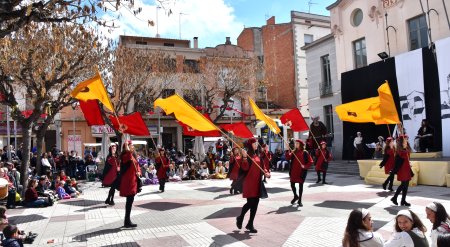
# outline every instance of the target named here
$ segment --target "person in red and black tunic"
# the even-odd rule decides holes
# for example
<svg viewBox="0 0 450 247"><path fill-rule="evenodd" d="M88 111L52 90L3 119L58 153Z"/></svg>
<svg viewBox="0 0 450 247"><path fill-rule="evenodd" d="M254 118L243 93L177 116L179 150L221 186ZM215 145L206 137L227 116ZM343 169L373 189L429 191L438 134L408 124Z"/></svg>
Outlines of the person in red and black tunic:
<svg viewBox="0 0 450 247"><path fill-rule="evenodd" d="M408 141L408 136L402 134L397 141L397 150L395 158L395 166L392 173L397 174L397 180L401 182L400 186L397 189L394 195L391 200L395 205L398 205L397 198L401 191L402 195L401 204L403 206L410 206L410 204L406 202L406 197L408 190L409 182L414 174L411 169L410 162L410 149Z"/></svg>
<svg viewBox="0 0 450 247"><path fill-rule="evenodd" d="M115 205L114 200L115 191L117 184L115 184L116 179L118 174L120 170L120 163L117 152L117 148L116 144L113 143L109 148L109 153L106 159L105 167L103 171L103 178L102 185L105 187L110 187L110 188L107 199L105 200L105 204L111 205Z"/></svg>
<svg viewBox="0 0 450 247"><path fill-rule="evenodd" d="M257 210L260 198L267 198L267 193L264 186L262 182L262 176L263 174L261 170L262 168L264 171L264 175L268 178L270 178L270 171L269 167L264 167L264 163L260 160L260 156L258 153L258 144L256 138L252 138L248 140L246 144L248 151L242 150L242 160L241 169L247 173L244 179L243 186L243 198L247 198L247 202L242 208L241 214L236 219L236 224L239 230L241 229L245 214L250 210L250 218L245 228L251 232L249 233L257 233L257 231L254 227L254 220Z"/></svg>
<svg viewBox="0 0 450 247"><path fill-rule="evenodd" d="M307 171L311 166L313 162L312 158L306 150L305 152L305 144L300 140L295 140L295 148L293 152L287 152L286 159L291 160L290 173L289 171L290 177L291 188L294 194L293 200L291 200L291 204L294 204L298 199L298 206L301 207L303 206L302 202L303 184L306 179ZM297 196L295 183L299 183L299 193Z"/></svg>
<svg viewBox="0 0 450 247"><path fill-rule="evenodd" d="M138 183L137 179L140 179L140 168L135 156L135 150L134 146L131 141L126 141L123 145L122 152L120 156L121 164L120 170L121 174L120 191L120 196L126 197L125 216L124 223L124 227L136 227L137 225L131 222L130 216L131 210L135 195L139 192Z"/></svg>
<svg viewBox="0 0 450 247"><path fill-rule="evenodd" d="M392 137L388 137L386 140L386 146L385 144L383 159L379 166L380 168L384 167L385 173L390 175L388 177L382 185L384 190L388 187L389 191L393 191L393 184L394 176L395 174L391 171L394 167L395 155L396 151L395 150L395 142L394 142Z"/></svg>
<svg viewBox="0 0 450 247"><path fill-rule="evenodd" d="M328 150L327 147L327 143L323 140L320 144L320 150L318 149L315 154L317 158L316 157L315 169L317 173L317 179L316 183L318 183L322 180L322 184L327 184L326 179L326 175L328 167L328 163L332 158L331 154ZM323 181L321 178L321 171L323 175Z"/></svg>
<svg viewBox="0 0 450 247"><path fill-rule="evenodd" d="M269 146L267 144L263 144L261 145L262 149L262 153L260 157L262 162L263 162L264 166L265 167L269 167L270 170L272 157L273 156L269 151ZM263 182L266 182L266 177L264 176Z"/></svg>
<svg viewBox="0 0 450 247"><path fill-rule="evenodd" d="M164 148L161 148L157 151L159 151L159 155L155 160L155 167L157 171L157 175L159 182L159 190L162 194L163 193L165 189L165 183L168 178L167 173L167 171L169 167L169 160L166 155L165 152Z"/></svg>
<svg viewBox="0 0 450 247"><path fill-rule="evenodd" d="M242 187L243 177L241 172L240 171L241 164L242 160L239 152L239 148L236 147L232 149L232 153L230 158L228 175L230 180L232 180L232 182L230 190L230 194L237 194L237 193L242 191Z"/></svg>

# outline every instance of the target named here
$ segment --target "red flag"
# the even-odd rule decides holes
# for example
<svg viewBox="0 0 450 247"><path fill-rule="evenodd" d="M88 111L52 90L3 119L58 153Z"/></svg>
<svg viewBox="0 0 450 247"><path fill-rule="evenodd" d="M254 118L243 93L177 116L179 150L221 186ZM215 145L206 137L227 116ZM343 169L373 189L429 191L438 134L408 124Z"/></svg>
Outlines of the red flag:
<svg viewBox="0 0 450 247"><path fill-rule="evenodd" d="M85 101L79 100L80 107L87 122L88 126L97 125L104 125L105 123L100 110L99 105L97 100L89 100Z"/></svg>
<svg viewBox="0 0 450 247"><path fill-rule="evenodd" d="M309 130L309 128L302 115L298 109L296 108L285 113L280 119L283 124L290 127L293 131L304 131Z"/></svg>
<svg viewBox="0 0 450 247"><path fill-rule="evenodd" d="M213 137L220 137L221 135L220 131L216 130L208 131L199 131L192 128L180 121L176 121L182 126L183 130L183 135L190 136L194 136ZM206 118L212 122L211 118L210 118L209 114L205 113L206 114L203 114Z"/></svg>
<svg viewBox="0 0 450 247"><path fill-rule="evenodd" d="M220 127L224 129L228 132L232 133L232 134L241 138L252 138L253 136L252 132L251 132L245 124L246 123L240 122L239 123L229 124L221 124Z"/></svg>
<svg viewBox="0 0 450 247"><path fill-rule="evenodd" d="M149 130L148 129L140 113L139 112L135 112L128 115L123 116L119 116L118 119L114 116L110 115L109 118L113 124L114 128L128 134L139 136L150 136ZM120 128L119 125L119 121L120 123Z"/></svg>

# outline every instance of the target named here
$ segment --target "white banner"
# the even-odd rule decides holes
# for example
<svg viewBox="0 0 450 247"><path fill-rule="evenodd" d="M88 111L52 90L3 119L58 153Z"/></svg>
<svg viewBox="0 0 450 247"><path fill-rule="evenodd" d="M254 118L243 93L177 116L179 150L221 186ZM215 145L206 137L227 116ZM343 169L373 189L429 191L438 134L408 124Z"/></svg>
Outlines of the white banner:
<svg viewBox="0 0 450 247"><path fill-rule="evenodd" d="M424 83L422 53L422 49L418 49L413 51L402 54L395 57L396 74L399 92L401 112L404 126L409 137L409 142L412 148L414 147L414 140L421 125L421 121L426 118L425 106Z"/></svg>
<svg viewBox="0 0 450 247"><path fill-rule="evenodd" d="M436 48L438 69L440 86L441 109L442 129L442 146L443 156L448 157L450 156L450 128L447 127L450 126L450 55L450 38L446 38L435 42Z"/></svg>
<svg viewBox="0 0 450 247"><path fill-rule="evenodd" d="M74 150L77 152L79 156L83 157L84 155L84 153L82 153L81 142L81 136L79 135L68 135L68 140L67 138L68 144L68 150L70 151Z"/></svg>

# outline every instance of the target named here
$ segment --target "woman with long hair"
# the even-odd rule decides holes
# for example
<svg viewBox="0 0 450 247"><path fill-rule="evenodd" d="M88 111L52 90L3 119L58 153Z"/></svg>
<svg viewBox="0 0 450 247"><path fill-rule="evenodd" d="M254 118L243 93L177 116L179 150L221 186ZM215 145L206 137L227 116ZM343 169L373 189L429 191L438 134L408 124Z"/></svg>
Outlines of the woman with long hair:
<svg viewBox="0 0 450 247"><path fill-rule="evenodd" d="M244 179L243 184L243 198L247 198L247 203L242 207L241 214L236 219L236 224L239 230L241 229L245 214L250 210L250 218L245 228L251 233L257 233L257 231L254 227L254 220L257 210L260 198L264 198L267 197L267 193L265 189L264 185L262 181L262 176L264 175L268 178L270 178L270 167L264 167L264 165L260 158L257 139L252 138L247 140L246 147L248 151L242 150L242 160L241 169L247 173ZM265 170L263 175L261 169Z"/></svg>
<svg viewBox="0 0 450 247"><path fill-rule="evenodd" d="M425 233L427 229L416 214L410 210L400 210L397 214L395 221L395 231L391 238L385 243L384 247L428 247L429 245Z"/></svg>
<svg viewBox="0 0 450 247"><path fill-rule="evenodd" d="M413 175L410 164L410 152L411 150L408 143L408 136L402 134L398 139L397 145L397 149L395 159L395 166L392 173L397 174L397 180L401 182L400 186L397 189L394 196L390 200L396 205L398 205L397 198L401 191L402 195L401 204L403 206L410 206L411 204L406 201L406 196L408 191L409 183Z"/></svg>
<svg viewBox="0 0 450 247"><path fill-rule="evenodd" d="M105 187L110 187L110 188L107 199L105 200L105 204L111 205L115 205L114 200L115 190L117 185L115 183L118 173L119 175L120 169L120 162L118 156L117 149L117 145L113 143L112 143L109 148L109 152L106 158L105 167L103 171L103 178L102 185Z"/></svg>
<svg viewBox="0 0 450 247"><path fill-rule="evenodd" d="M159 190L162 194L163 193L165 189L165 185L166 181L168 178L167 172L169 167L169 160L167 156L164 148L158 148L159 154L156 158L155 161L155 165L157 172L157 176L159 183Z"/></svg>
<svg viewBox="0 0 450 247"><path fill-rule="evenodd" d="M373 222L370 213L367 209L361 208L363 209L355 209L350 213L342 242L343 247L383 247L384 241L381 235L373 231Z"/></svg>
<svg viewBox="0 0 450 247"><path fill-rule="evenodd" d="M382 185L385 191L387 187L389 191L394 191L393 188L394 173L391 172L394 167L395 156L396 152L395 147L395 142L394 142L392 137L388 137L386 140L386 144L384 148L384 152L383 159L379 166L380 168L384 167L385 173L390 175L388 177Z"/></svg>
<svg viewBox="0 0 450 247"><path fill-rule="evenodd" d="M240 176L240 168L242 160L239 150L239 148L235 147L232 150L229 165L229 170L228 175L230 180L232 181L230 190L230 194L236 194L240 191L242 191L242 179L239 180Z"/></svg>
<svg viewBox="0 0 450 247"><path fill-rule="evenodd" d="M317 173L317 179L316 183L318 183L322 181L322 184L327 184L326 180L326 176L328 168L328 163L332 158L332 154L328 151L327 147L327 143L324 141L322 141L318 150L317 149L315 154L316 158L315 169ZM321 178L321 172L323 176L323 181Z"/></svg>
<svg viewBox="0 0 450 247"><path fill-rule="evenodd" d="M138 183L138 178L139 180L141 175L138 162L136 159L135 149L130 139L129 141L124 142L123 146L121 156L120 154L121 165L120 169L121 173L120 192L120 196L126 197L124 227L128 228L137 226L137 224L132 223L130 218L132 206L134 199L135 195L139 192Z"/></svg>
<svg viewBox="0 0 450 247"><path fill-rule="evenodd" d="M298 199L298 206L301 207L304 205L302 203L303 185L306 179L307 171L312 165L313 161L311 157L308 152L304 150L305 144L300 140L295 140L295 148L292 152L288 152L286 156L286 160L291 160L290 172L289 170L291 188L294 194L294 198L291 200L291 204L294 204ZM297 195L295 183L299 183L299 194Z"/></svg>
<svg viewBox="0 0 450 247"><path fill-rule="evenodd" d="M427 215L427 217L433 225L432 227L431 234L431 246L434 247L438 246L437 243L438 236L441 234L450 234L450 217L441 203L437 202L433 202L427 205L425 210Z"/></svg>

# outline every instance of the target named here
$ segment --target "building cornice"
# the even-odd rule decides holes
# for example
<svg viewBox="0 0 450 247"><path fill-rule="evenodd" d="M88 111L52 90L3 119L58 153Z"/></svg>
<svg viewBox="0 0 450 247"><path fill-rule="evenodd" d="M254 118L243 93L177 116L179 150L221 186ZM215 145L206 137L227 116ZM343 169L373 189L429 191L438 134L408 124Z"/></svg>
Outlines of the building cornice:
<svg viewBox="0 0 450 247"><path fill-rule="evenodd" d="M343 0L337 0L336 2L330 5L325 9L330 10L339 5Z"/></svg>
<svg viewBox="0 0 450 247"><path fill-rule="evenodd" d="M334 38L334 35L331 33L309 44L302 47L301 46L301 50L305 50L310 49L310 48L315 46L326 41Z"/></svg>

